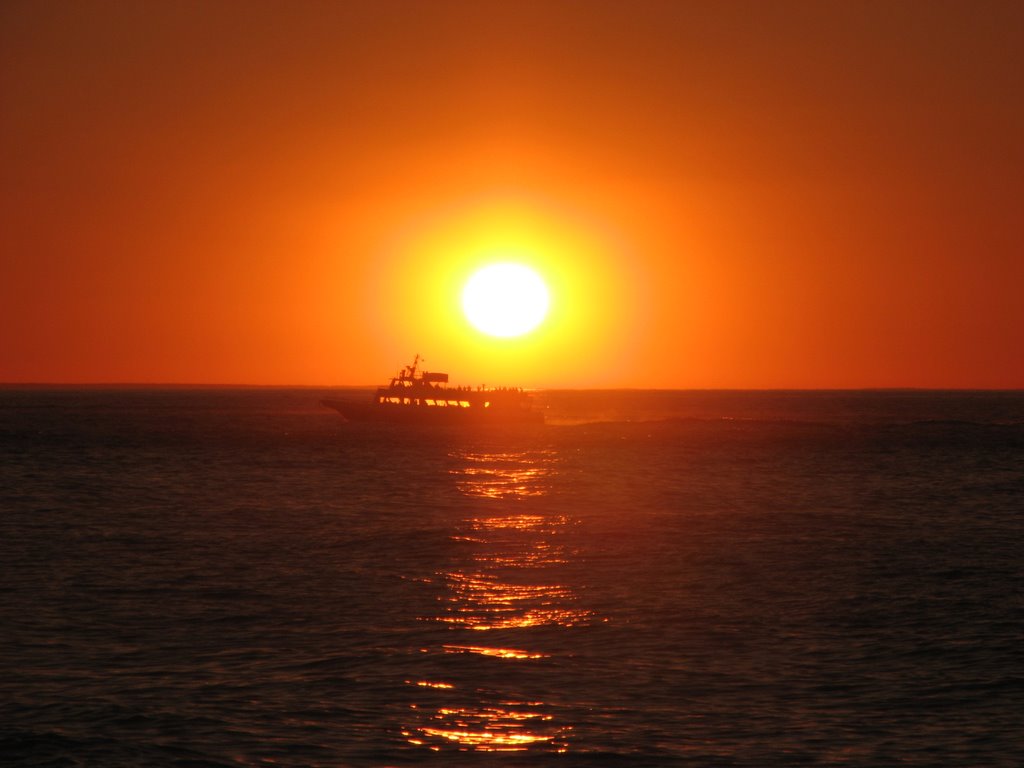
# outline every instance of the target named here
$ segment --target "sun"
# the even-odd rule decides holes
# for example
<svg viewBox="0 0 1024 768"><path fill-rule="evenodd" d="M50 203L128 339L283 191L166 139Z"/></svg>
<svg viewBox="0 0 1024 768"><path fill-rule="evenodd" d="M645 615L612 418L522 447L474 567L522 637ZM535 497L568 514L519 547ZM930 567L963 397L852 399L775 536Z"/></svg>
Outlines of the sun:
<svg viewBox="0 0 1024 768"><path fill-rule="evenodd" d="M537 272L522 264L510 262L489 264L475 272L465 284L462 294L462 307L468 321L478 330L491 336L508 338L522 335L536 328L545 318L549 305L549 294L546 284Z"/></svg>

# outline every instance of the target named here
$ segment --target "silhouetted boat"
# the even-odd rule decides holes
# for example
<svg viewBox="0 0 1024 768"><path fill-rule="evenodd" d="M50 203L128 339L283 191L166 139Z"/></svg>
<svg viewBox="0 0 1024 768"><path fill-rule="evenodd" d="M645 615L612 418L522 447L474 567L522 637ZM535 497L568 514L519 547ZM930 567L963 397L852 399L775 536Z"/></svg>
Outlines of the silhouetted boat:
<svg viewBox="0 0 1024 768"><path fill-rule="evenodd" d="M322 404L337 411L348 420L400 423L433 424L543 424L543 414L533 409L530 395L519 388L448 387L448 373L417 371L421 358L417 355L412 365L406 367L385 386L378 388L370 401L323 399Z"/></svg>

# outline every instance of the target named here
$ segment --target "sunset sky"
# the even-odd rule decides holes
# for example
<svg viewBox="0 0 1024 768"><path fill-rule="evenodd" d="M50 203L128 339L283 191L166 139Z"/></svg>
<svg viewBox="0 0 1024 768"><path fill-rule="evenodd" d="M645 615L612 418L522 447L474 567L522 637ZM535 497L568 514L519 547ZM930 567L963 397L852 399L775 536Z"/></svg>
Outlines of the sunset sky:
<svg viewBox="0 0 1024 768"><path fill-rule="evenodd" d="M1024 2L416 2L8 2L0 6L0 382L373 385L419 354L458 383L554 387L777 388L885 387L1024 388ZM486 338L462 317L458 293L474 269L496 260L522 261L542 275L551 293L550 314L535 332L513 339Z"/></svg>

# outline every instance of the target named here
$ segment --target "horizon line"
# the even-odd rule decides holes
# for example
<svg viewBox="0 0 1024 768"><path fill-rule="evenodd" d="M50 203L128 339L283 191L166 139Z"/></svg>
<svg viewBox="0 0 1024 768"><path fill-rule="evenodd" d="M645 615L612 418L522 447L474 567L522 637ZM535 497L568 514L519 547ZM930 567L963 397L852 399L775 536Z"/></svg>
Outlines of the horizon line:
<svg viewBox="0 0 1024 768"><path fill-rule="evenodd" d="M875 386L801 387L797 386L737 387L608 386L604 387L567 386L525 387L527 391L541 392L576 391L603 391L728 392L962 392L1024 392L1024 386L913 386L887 385ZM0 389L32 388L81 389L254 389L377 389L381 384L254 384L232 383L160 382L133 382L113 381L91 382L6 382L0 381Z"/></svg>

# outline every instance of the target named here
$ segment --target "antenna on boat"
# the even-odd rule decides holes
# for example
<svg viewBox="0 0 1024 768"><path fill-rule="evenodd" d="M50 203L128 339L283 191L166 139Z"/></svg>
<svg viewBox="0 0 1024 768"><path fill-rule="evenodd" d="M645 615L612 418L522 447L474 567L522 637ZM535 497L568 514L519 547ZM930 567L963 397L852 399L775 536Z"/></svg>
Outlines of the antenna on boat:
<svg viewBox="0 0 1024 768"><path fill-rule="evenodd" d="M421 362L421 357L418 353L414 359L413 363L409 366L407 366L402 370L400 378L403 380L414 380L419 362Z"/></svg>

